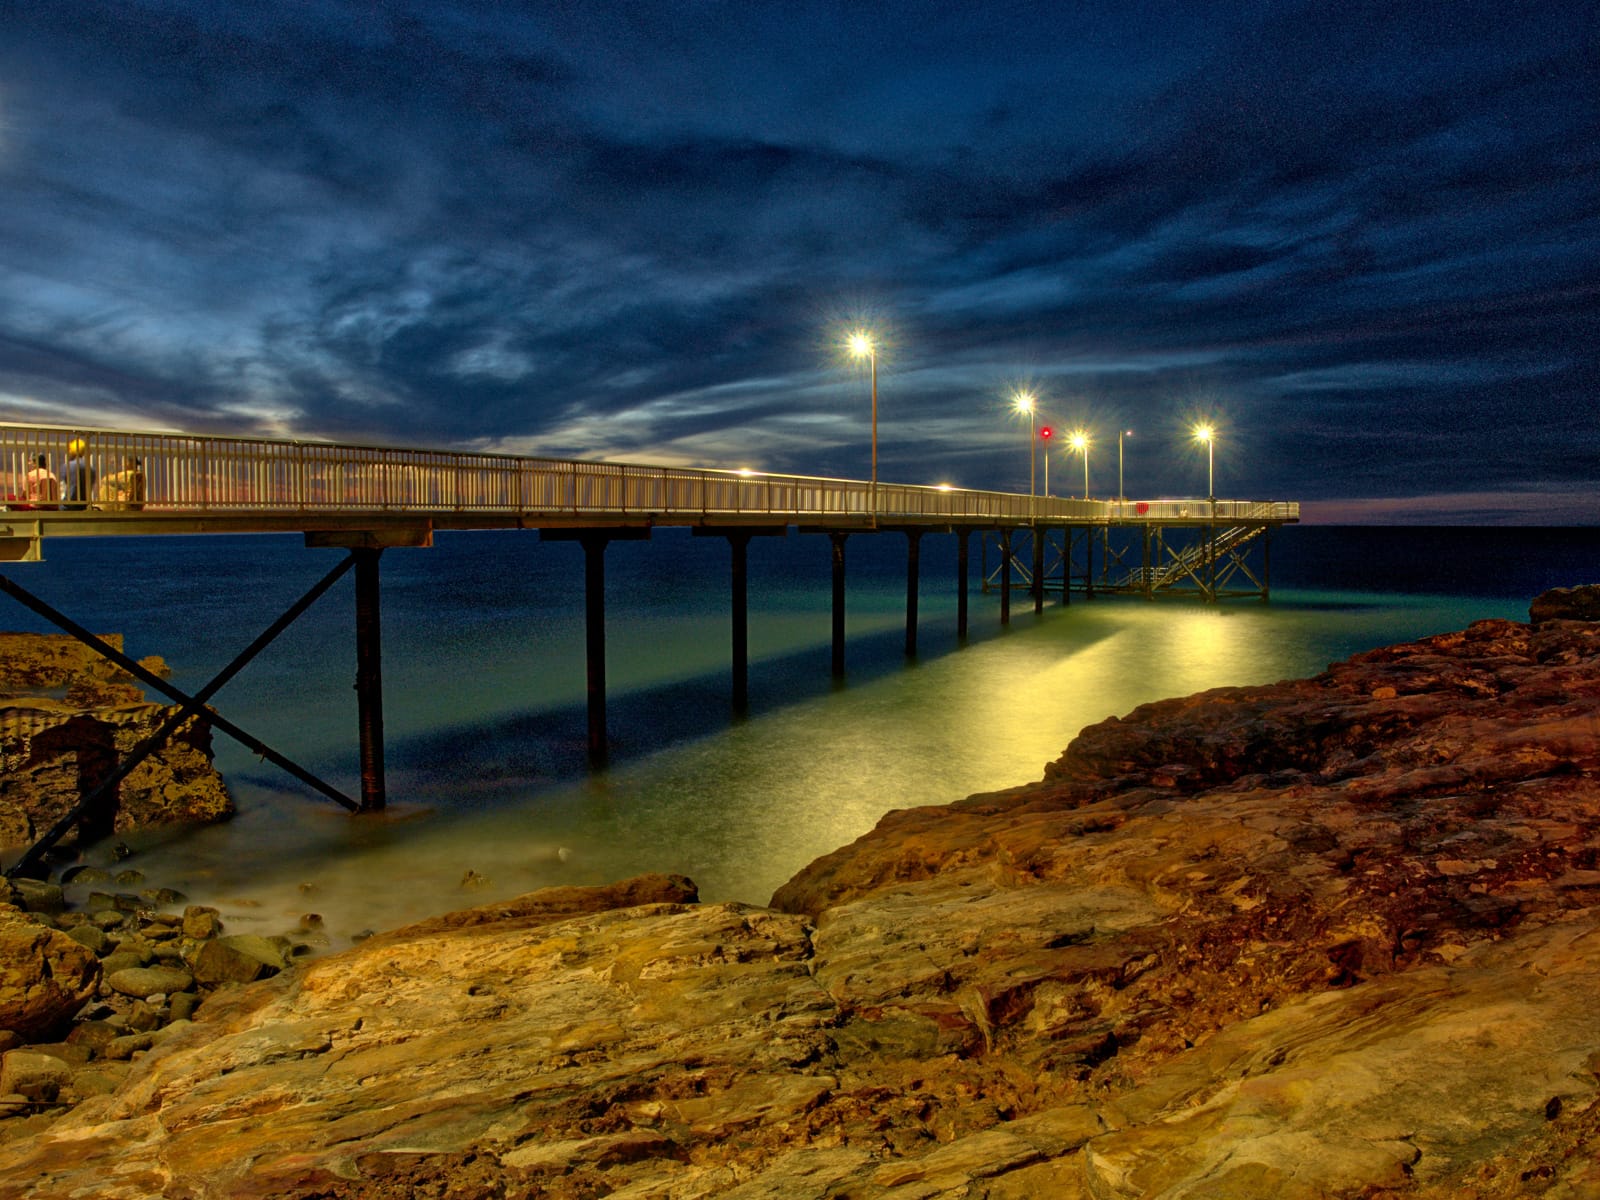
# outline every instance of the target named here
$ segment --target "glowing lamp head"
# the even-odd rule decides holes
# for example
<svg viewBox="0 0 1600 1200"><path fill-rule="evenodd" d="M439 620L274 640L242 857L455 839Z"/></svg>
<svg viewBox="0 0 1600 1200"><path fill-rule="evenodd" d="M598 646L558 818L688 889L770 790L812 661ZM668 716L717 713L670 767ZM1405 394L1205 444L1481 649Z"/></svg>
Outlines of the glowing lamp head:
<svg viewBox="0 0 1600 1200"><path fill-rule="evenodd" d="M1037 399L1030 391L1019 391L1014 395L1013 400L1015 410L1020 413L1032 413Z"/></svg>
<svg viewBox="0 0 1600 1200"><path fill-rule="evenodd" d="M857 332L849 336L847 344L851 354L858 358L872 357L875 350L874 342L866 332Z"/></svg>
<svg viewBox="0 0 1600 1200"><path fill-rule="evenodd" d="M1039 429L1038 434L1039 438L1044 441L1048 441L1053 437L1054 432L1051 426L1044 426Z"/></svg>
<svg viewBox="0 0 1600 1200"><path fill-rule="evenodd" d="M1069 443L1072 449L1081 453L1086 451L1090 444L1090 440L1086 432L1080 430L1073 433L1070 438Z"/></svg>
<svg viewBox="0 0 1600 1200"><path fill-rule="evenodd" d="M1196 441L1204 443L1210 443L1213 441L1215 432L1212 426L1206 424L1202 424L1195 427L1193 431L1193 435Z"/></svg>

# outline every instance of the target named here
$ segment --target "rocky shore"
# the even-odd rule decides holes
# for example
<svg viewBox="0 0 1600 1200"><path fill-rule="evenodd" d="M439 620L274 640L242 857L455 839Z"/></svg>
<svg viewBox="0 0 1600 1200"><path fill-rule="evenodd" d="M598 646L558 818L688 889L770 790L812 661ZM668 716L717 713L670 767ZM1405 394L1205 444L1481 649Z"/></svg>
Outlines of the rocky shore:
<svg viewBox="0 0 1600 1200"><path fill-rule="evenodd" d="M388 933L252 983L223 987L130 1058L106 1091L50 1113L0 1120L0 1197L704 1197L863 1200L1410 1197L1575 1199L1600 1195L1600 786L1600 591L1541 596L1528 624L1498 621L1358 656L1313 678L1163 701L1085 729L1038 782L946 806L892 812L873 832L804 869L763 907L697 904L689 880L655 875L603 888L554 889ZM81 978L104 1004L104 968Z"/></svg>

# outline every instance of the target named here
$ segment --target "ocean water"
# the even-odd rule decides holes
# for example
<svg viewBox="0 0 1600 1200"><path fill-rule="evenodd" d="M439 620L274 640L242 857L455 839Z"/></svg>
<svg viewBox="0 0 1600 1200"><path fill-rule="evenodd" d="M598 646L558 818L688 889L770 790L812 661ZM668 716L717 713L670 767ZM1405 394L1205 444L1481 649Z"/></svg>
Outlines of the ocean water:
<svg viewBox="0 0 1600 1200"><path fill-rule="evenodd" d="M612 764L598 773L586 767L582 551L526 532L442 533L432 549L390 550L382 558L388 812L354 818L217 733L217 758L241 811L222 827L128 838L148 879L220 907L231 929L282 932L308 911L323 915L335 946L356 934L553 884L604 882L651 869L690 875L706 899L760 902L804 864L869 830L885 812L1034 781L1082 727L1160 697L1310 674L1353 652L1494 617L1525 618L1528 598L1545 588L1594 579L1600 530L1307 528L1285 528L1272 541L1273 602L1079 598L1035 616L1027 594L1014 591L1011 625L999 626L997 594L983 595L974 539L969 642L955 640L955 538L923 538L918 659L904 658L905 538L853 536L848 545L848 682L836 687L829 675L829 541L816 535L756 539L750 544L750 715L729 715L728 546L673 530L607 550L608 682ZM341 558L287 536L53 540L44 563L9 566L10 577L96 631L124 633L130 654L165 656L178 686L195 691ZM343 580L214 698L221 712L353 796L358 791L352 585ZM0 629L49 629L24 608L6 600Z"/></svg>

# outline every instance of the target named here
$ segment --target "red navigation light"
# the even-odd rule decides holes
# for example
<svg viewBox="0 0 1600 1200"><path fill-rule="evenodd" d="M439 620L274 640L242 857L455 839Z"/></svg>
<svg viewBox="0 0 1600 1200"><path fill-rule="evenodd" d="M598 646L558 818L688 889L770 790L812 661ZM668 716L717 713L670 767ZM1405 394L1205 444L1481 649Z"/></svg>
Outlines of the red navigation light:
<svg viewBox="0 0 1600 1200"><path fill-rule="evenodd" d="M1053 435L1053 431L1051 427L1047 426L1042 426L1038 432L1038 436L1043 440L1049 440Z"/></svg>

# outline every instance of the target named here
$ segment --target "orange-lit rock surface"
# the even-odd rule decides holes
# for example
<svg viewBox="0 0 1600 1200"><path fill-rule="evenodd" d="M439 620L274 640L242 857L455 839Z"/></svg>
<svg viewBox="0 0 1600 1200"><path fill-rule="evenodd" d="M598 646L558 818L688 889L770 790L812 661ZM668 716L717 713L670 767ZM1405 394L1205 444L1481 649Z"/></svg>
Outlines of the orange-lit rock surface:
<svg viewBox="0 0 1600 1200"><path fill-rule="evenodd" d="M891 813L872 833L805 869L764 908L692 904L686 882L659 877L515 902L412 928L205 1001L194 1024L165 1034L114 1092L0 1138L0 1196L395 1197L1061 1198L1576 1197L1600 1196L1600 910L1600 625L1552 618L1535 627L1503 621L1360 656L1315 678L1156 703L1085 730L1040 782L948 806Z"/></svg>
<svg viewBox="0 0 1600 1200"><path fill-rule="evenodd" d="M0 632L0 847L24 846L40 836L107 777L120 759L149 738L174 712L169 705L149 703L133 678L70 636ZM119 785L109 810L96 814L90 825L100 834L167 825L223 820L233 814L233 803L211 759L211 728L205 721L191 718ZM163 660L152 656L140 664L159 676L168 672ZM121 651L121 635L110 634L104 640Z"/></svg>

